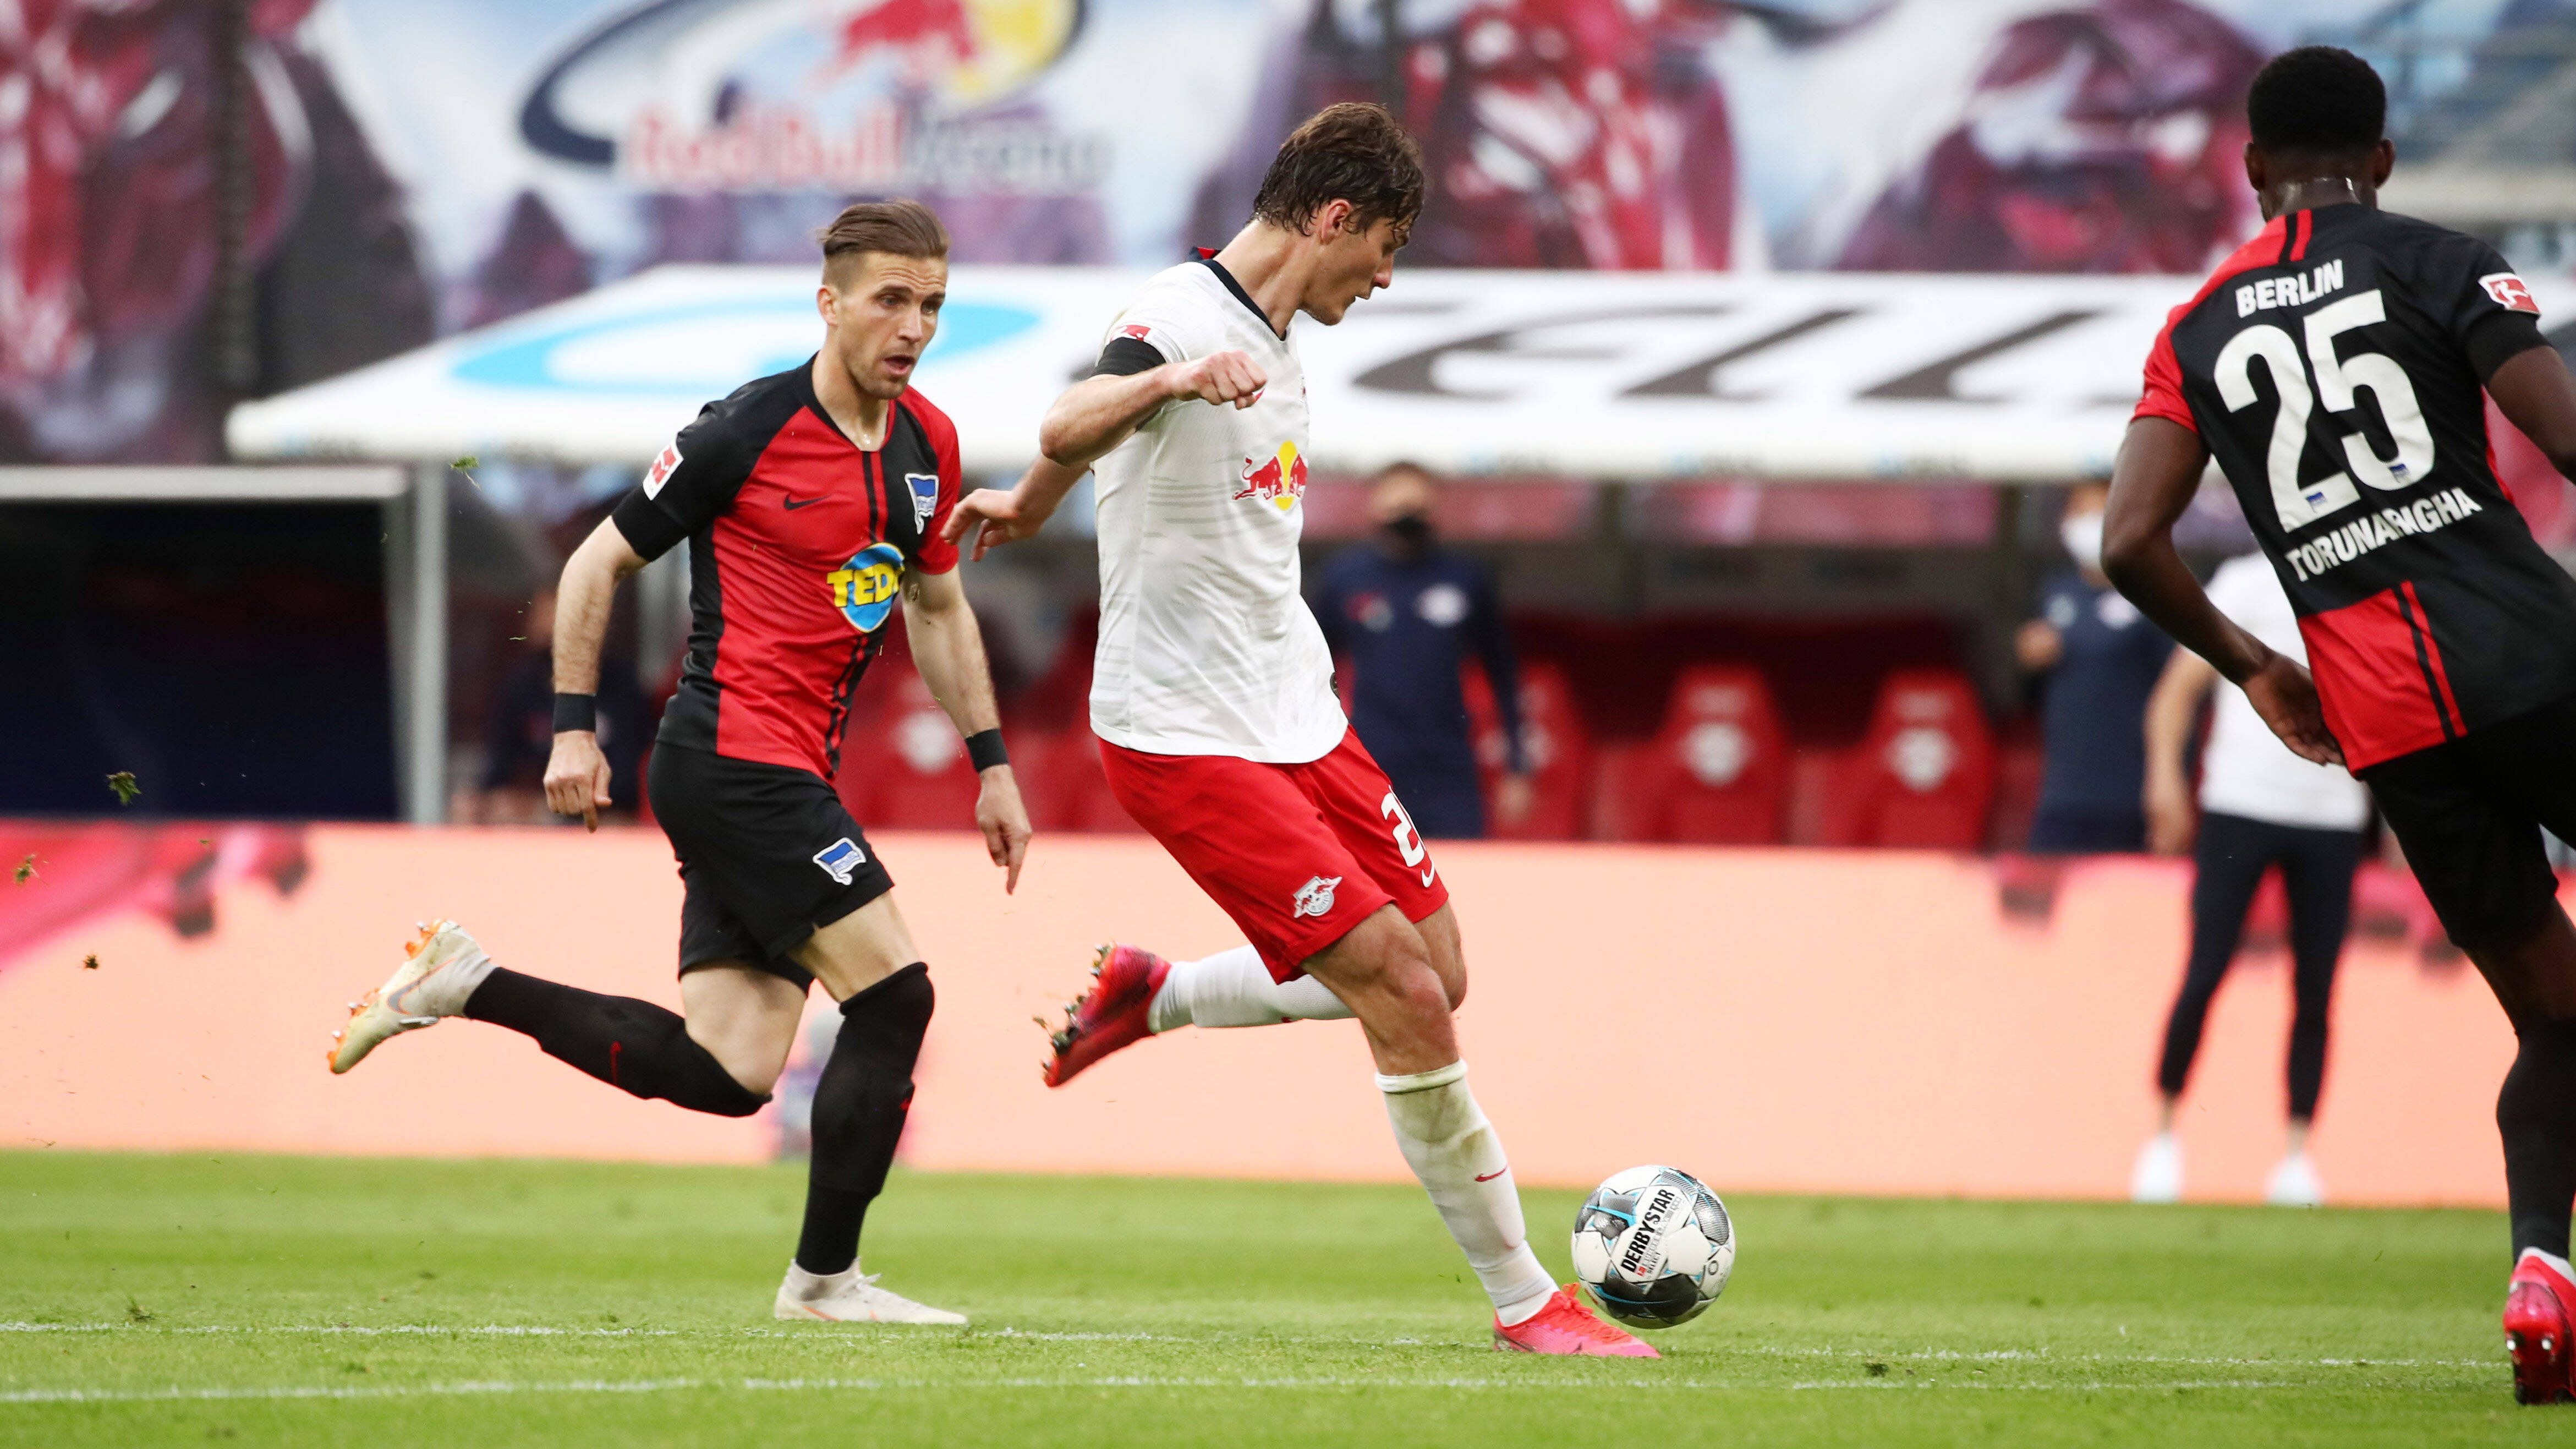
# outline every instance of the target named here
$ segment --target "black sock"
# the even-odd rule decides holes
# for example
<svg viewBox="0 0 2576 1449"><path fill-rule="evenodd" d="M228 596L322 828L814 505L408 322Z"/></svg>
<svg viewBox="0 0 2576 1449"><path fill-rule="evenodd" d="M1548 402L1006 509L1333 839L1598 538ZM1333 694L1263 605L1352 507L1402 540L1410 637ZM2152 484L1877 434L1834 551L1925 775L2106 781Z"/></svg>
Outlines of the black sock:
<svg viewBox="0 0 2576 1449"><path fill-rule="evenodd" d="M527 1034L548 1054L633 1095L667 1100L692 1110L733 1117L750 1116L770 1099L745 1088L701 1045L688 1036L682 1016L642 1000L594 993L495 967L469 998L462 1014Z"/></svg>
<svg viewBox="0 0 2576 1449"><path fill-rule="evenodd" d="M2569 1251L2571 1200L2576 1198L2576 1019L2534 1023L2520 1030L2519 1052L2500 1093L2496 1116L2503 1140L2514 1255L2533 1247L2565 1259Z"/></svg>
<svg viewBox="0 0 2576 1449"><path fill-rule="evenodd" d="M855 1263L866 1210L882 1188L906 1120L913 1091L912 1073L936 1000L925 964L916 961L842 1002L843 1025L818 1083L813 1101L808 1201L794 1262L811 1274L826 1275L845 1271Z"/></svg>

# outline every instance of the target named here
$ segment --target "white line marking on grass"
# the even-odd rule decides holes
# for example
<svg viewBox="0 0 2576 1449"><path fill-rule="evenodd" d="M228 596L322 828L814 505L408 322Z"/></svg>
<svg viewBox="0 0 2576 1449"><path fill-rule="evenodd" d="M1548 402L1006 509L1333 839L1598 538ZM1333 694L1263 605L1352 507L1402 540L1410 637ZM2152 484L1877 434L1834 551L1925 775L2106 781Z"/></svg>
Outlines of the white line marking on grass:
<svg viewBox="0 0 2576 1449"><path fill-rule="evenodd" d="M370 1336L387 1335L558 1336L577 1337L676 1336L679 1331L668 1329L566 1327L535 1325L448 1326L444 1325L165 1325L109 1322L67 1324L0 1322L0 1333L98 1332L227 1335L299 1334Z"/></svg>
<svg viewBox="0 0 2576 1449"><path fill-rule="evenodd" d="M1771 1392L1783 1386L1704 1379L1306 1376L1292 1377L1105 1376L1101 1377L1005 1377L970 1379L790 1378L521 1381L476 1381L408 1386L301 1386L179 1387L140 1390L65 1388L0 1390L0 1406L254 1400L333 1400L538 1394L645 1394L692 1391L769 1393L850 1391L865 1392L974 1390L1219 1389L1329 1390L1394 1389L1538 1391L1626 1389ZM1968 1380L1904 1383L1879 1380L1798 1382L1786 1386L1789 1391L1908 1391L1965 1390L2047 1393L2168 1392L2191 1390L2295 1390L2314 1386L2288 1380L2210 1380L2157 1383L2008 1383Z"/></svg>

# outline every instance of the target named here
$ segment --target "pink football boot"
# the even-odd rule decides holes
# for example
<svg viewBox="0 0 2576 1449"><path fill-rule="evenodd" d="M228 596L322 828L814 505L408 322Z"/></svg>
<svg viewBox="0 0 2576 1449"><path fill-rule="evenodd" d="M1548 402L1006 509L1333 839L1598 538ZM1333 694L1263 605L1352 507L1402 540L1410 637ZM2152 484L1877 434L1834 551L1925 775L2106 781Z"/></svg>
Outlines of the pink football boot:
<svg viewBox="0 0 2576 1449"><path fill-rule="evenodd" d="M1574 1297L1569 1288L1556 1291L1537 1314L1518 1325L1505 1327L1497 1318L1493 1332L1497 1349L1551 1355L1660 1359L1659 1352L1635 1336L1596 1317Z"/></svg>
<svg viewBox="0 0 2576 1449"><path fill-rule="evenodd" d="M1093 967L1094 983L1085 995L1067 1008L1066 1026L1050 1034L1053 1057L1044 1067L1044 1082L1051 1088L1062 1086L1093 1064L1151 1034L1148 1018L1150 1004L1168 975L1170 963L1148 951L1112 943L1100 948Z"/></svg>

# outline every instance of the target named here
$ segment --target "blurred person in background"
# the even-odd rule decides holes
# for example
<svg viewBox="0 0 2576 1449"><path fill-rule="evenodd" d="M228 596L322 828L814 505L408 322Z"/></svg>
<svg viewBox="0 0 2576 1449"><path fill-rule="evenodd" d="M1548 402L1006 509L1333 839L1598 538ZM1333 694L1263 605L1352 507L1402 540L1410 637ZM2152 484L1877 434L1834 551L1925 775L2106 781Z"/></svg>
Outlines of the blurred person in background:
<svg viewBox="0 0 2576 1449"><path fill-rule="evenodd" d="M1322 572L1312 609L1334 654L1352 661L1352 724L1426 837L1474 839L1486 834L1485 809L1461 684L1461 667L1471 652L1484 665L1508 743L1507 769L1497 788L1496 810L1507 823L1520 821L1530 809L1532 788L1520 713L1518 664L1486 568L1474 559L1439 544L1432 517L1436 496L1433 478L1417 465L1399 462L1376 476L1369 506L1377 535L1336 555Z"/></svg>
<svg viewBox="0 0 2576 1449"><path fill-rule="evenodd" d="M2044 776L2027 848L2037 855L2140 851L2147 841L2142 803L2146 768L2144 710L2171 648L2170 641L2125 598L2111 589L2100 565L2107 485L2092 481L2069 490L2059 532L2073 566L2042 581L2038 617L2023 623L2014 640L2020 667L2042 679Z"/></svg>
<svg viewBox="0 0 2576 1449"><path fill-rule="evenodd" d="M2295 1003L2287 1053L2289 1127L2286 1151L2267 1183L2266 1200L2280 1206L2320 1206L2325 1193L2306 1149L2323 1079L2333 981L2349 924L2352 893L2369 807L2366 789L2342 767L2303 761L2276 737L2238 686L2219 689L2202 762L2197 827L2184 754L2201 703L2219 681L2215 668L2190 651L2175 650L2146 711L2147 778L2145 798L2151 845L2160 854L2194 853L2191 945L2185 975L2166 1026L2157 1081L2161 1097L2157 1131L2137 1157L2131 1193L2140 1202L2176 1202L2183 1192L2183 1160L2174 1128L2175 1110L2197 1053L2207 1010L2236 953L2247 915L2263 875L2277 863L2288 895ZM2207 592L2215 607L2274 651L2305 664L2306 650L2289 600L2268 560L2257 552L2230 560L2211 578Z"/></svg>
<svg viewBox="0 0 2576 1449"><path fill-rule="evenodd" d="M513 640L516 653L494 696L484 733L486 758L477 789L461 792L452 817L461 823L502 824L571 823L571 817L557 816L548 806L542 780L554 743L554 692L551 672L556 593L550 587L537 593L525 614L525 637ZM648 706L631 668L603 667L596 696L600 750L611 766L610 803L602 817L630 821L636 813L640 774L638 768L647 731Z"/></svg>

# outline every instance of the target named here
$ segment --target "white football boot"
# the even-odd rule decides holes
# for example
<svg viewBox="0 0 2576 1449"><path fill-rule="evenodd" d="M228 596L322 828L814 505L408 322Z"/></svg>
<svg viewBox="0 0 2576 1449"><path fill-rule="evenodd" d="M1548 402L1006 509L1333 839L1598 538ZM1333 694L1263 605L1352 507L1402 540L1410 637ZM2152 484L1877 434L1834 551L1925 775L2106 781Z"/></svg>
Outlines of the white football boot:
<svg viewBox="0 0 2576 1449"><path fill-rule="evenodd" d="M2265 1201L2273 1206L2320 1207L2325 1203L2325 1191L2311 1159L2305 1151L2286 1154L2270 1175L2265 1191Z"/></svg>
<svg viewBox="0 0 2576 1449"><path fill-rule="evenodd" d="M2139 1203L2166 1204L2178 1202L2183 1194L2183 1161L2178 1139L2170 1132L2159 1132L2139 1152L2133 1171L2131 1190L2132 1200Z"/></svg>
<svg viewBox="0 0 2576 1449"><path fill-rule="evenodd" d="M774 1303L774 1316L781 1320L953 1326L963 1326L969 1321L964 1315L923 1305L877 1286L878 1275L861 1275L857 1264L839 1274L814 1275L791 1262Z"/></svg>
<svg viewBox="0 0 2576 1449"><path fill-rule="evenodd" d="M491 971L494 964L471 937L451 920L422 923L418 936L406 949L406 961L379 987L351 1006L350 1023L334 1036L335 1044L327 1056L332 1073L346 1073L383 1041L398 1034L434 1025L440 1019L460 1014L467 999Z"/></svg>

